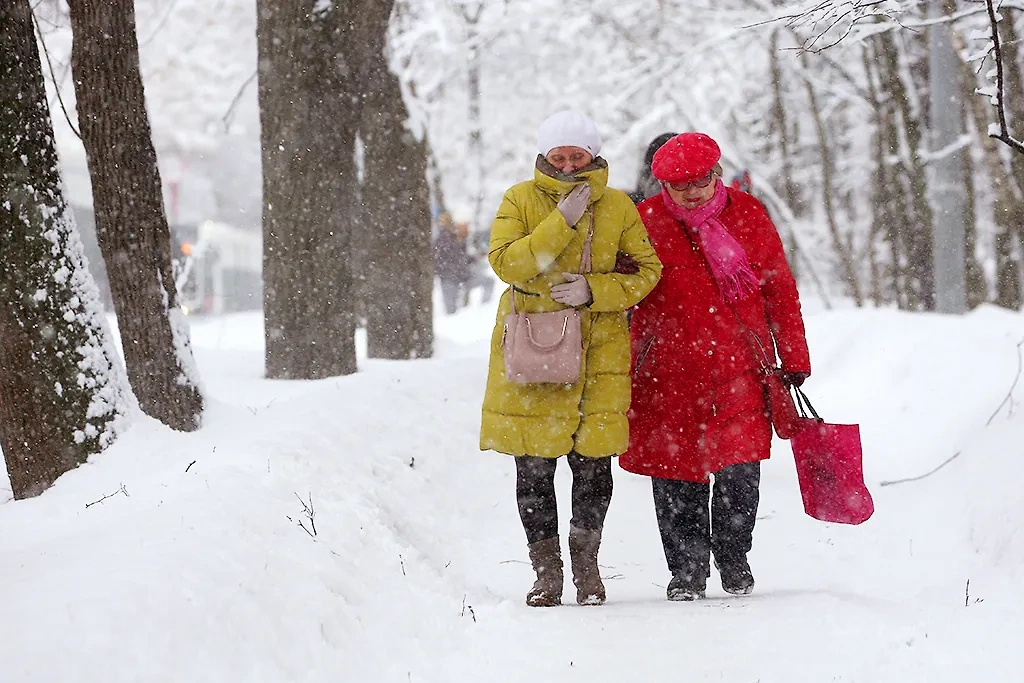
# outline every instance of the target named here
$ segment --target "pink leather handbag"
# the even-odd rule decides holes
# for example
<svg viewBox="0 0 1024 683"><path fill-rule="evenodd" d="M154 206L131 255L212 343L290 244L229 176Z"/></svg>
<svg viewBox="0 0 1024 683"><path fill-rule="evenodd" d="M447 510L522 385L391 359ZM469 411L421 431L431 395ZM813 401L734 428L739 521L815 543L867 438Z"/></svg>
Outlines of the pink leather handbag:
<svg viewBox="0 0 1024 683"><path fill-rule="evenodd" d="M571 384L578 381L581 373L583 348L580 316L575 308L543 313L529 313L516 311L515 291L511 288L512 313L506 316L502 338L506 375L511 382L522 384L535 383L554 383ZM581 273L591 272L591 245L593 237L593 211L591 207L589 231L584 245L580 268Z"/></svg>

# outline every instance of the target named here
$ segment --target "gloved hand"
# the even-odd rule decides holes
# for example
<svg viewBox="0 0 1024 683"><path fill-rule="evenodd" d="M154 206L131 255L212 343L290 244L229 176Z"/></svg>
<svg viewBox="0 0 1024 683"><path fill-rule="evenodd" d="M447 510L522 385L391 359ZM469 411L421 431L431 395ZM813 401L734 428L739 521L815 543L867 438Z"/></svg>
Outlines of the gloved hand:
<svg viewBox="0 0 1024 683"><path fill-rule="evenodd" d="M639 273L639 265L635 259L623 252L617 252L614 270L616 273L633 275Z"/></svg>
<svg viewBox="0 0 1024 683"><path fill-rule="evenodd" d="M783 371L781 374L781 381L788 387L800 387L809 376L809 373L803 372L789 372Z"/></svg>
<svg viewBox="0 0 1024 683"><path fill-rule="evenodd" d="M588 183L583 183L576 186L563 198L557 203L557 208L563 215L569 226L574 226L582 217L585 212L591 196L591 189Z"/></svg>
<svg viewBox="0 0 1024 683"><path fill-rule="evenodd" d="M590 303L592 299L590 287L584 275L575 273L563 273L563 277L565 277L568 282L562 284L556 285L551 288L551 296L554 300L567 306L574 307Z"/></svg>

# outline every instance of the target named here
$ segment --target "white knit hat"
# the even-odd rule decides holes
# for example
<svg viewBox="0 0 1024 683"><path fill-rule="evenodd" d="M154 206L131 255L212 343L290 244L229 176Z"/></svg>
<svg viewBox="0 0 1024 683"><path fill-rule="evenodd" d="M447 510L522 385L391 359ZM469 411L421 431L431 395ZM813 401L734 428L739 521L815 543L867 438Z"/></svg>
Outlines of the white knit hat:
<svg viewBox="0 0 1024 683"><path fill-rule="evenodd" d="M546 156L554 148L566 146L574 146L585 150L594 157L598 157L601 147L601 140L595 124L589 117L575 110L562 110L550 116L540 124L538 135L538 149L542 156Z"/></svg>

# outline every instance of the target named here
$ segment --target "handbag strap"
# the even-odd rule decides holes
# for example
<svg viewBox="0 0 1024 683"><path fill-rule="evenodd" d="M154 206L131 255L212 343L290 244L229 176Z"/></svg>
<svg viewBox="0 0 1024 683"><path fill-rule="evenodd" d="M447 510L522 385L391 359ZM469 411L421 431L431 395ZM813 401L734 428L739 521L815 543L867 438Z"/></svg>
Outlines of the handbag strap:
<svg viewBox="0 0 1024 683"><path fill-rule="evenodd" d="M791 388L794 390L796 398L796 404L801 417L805 417L813 416L813 418L819 422L823 421L813 407L807 396L800 387L794 386Z"/></svg>
<svg viewBox="0 0 1024 683"><path fill-rule="evenodd" d="M724 297L722 298L733 314L738 323L744 331L750 344L750 348L754 351L755 356L759 356L761 368L764 372L778 372L780 369L776 364L772 362L772 358L759 338L742 319L738 311L733 303Z"/></svg>
<svg viewBox="0 0 1024 683"><path fill-rule="evenodd" d="M591 272L592 268L592 245L594 233L594 204L589 205L589 223L588 232L583 247L579 269L579 273L583 274ZM511 301L512 313L518 314L515 301L515 287L510 284L509 289Z"/></svg>

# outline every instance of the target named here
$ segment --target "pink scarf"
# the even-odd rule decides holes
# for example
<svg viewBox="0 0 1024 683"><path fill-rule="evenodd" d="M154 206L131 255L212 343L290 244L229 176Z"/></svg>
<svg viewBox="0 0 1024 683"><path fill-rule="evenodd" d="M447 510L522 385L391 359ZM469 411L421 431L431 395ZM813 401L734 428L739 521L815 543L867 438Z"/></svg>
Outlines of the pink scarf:
<svg viewBox="0 0 1024 683"><path fill-rule="evenodd" d="M733 303L758 290L760 283L751 266L743 248L718 219L727 202L728 194L720 178L716 183L714 195L709 201L692 210L678 205L663 186L661 194L665 206L672 216L697 233L702 251L723 296Z"/></svg>

